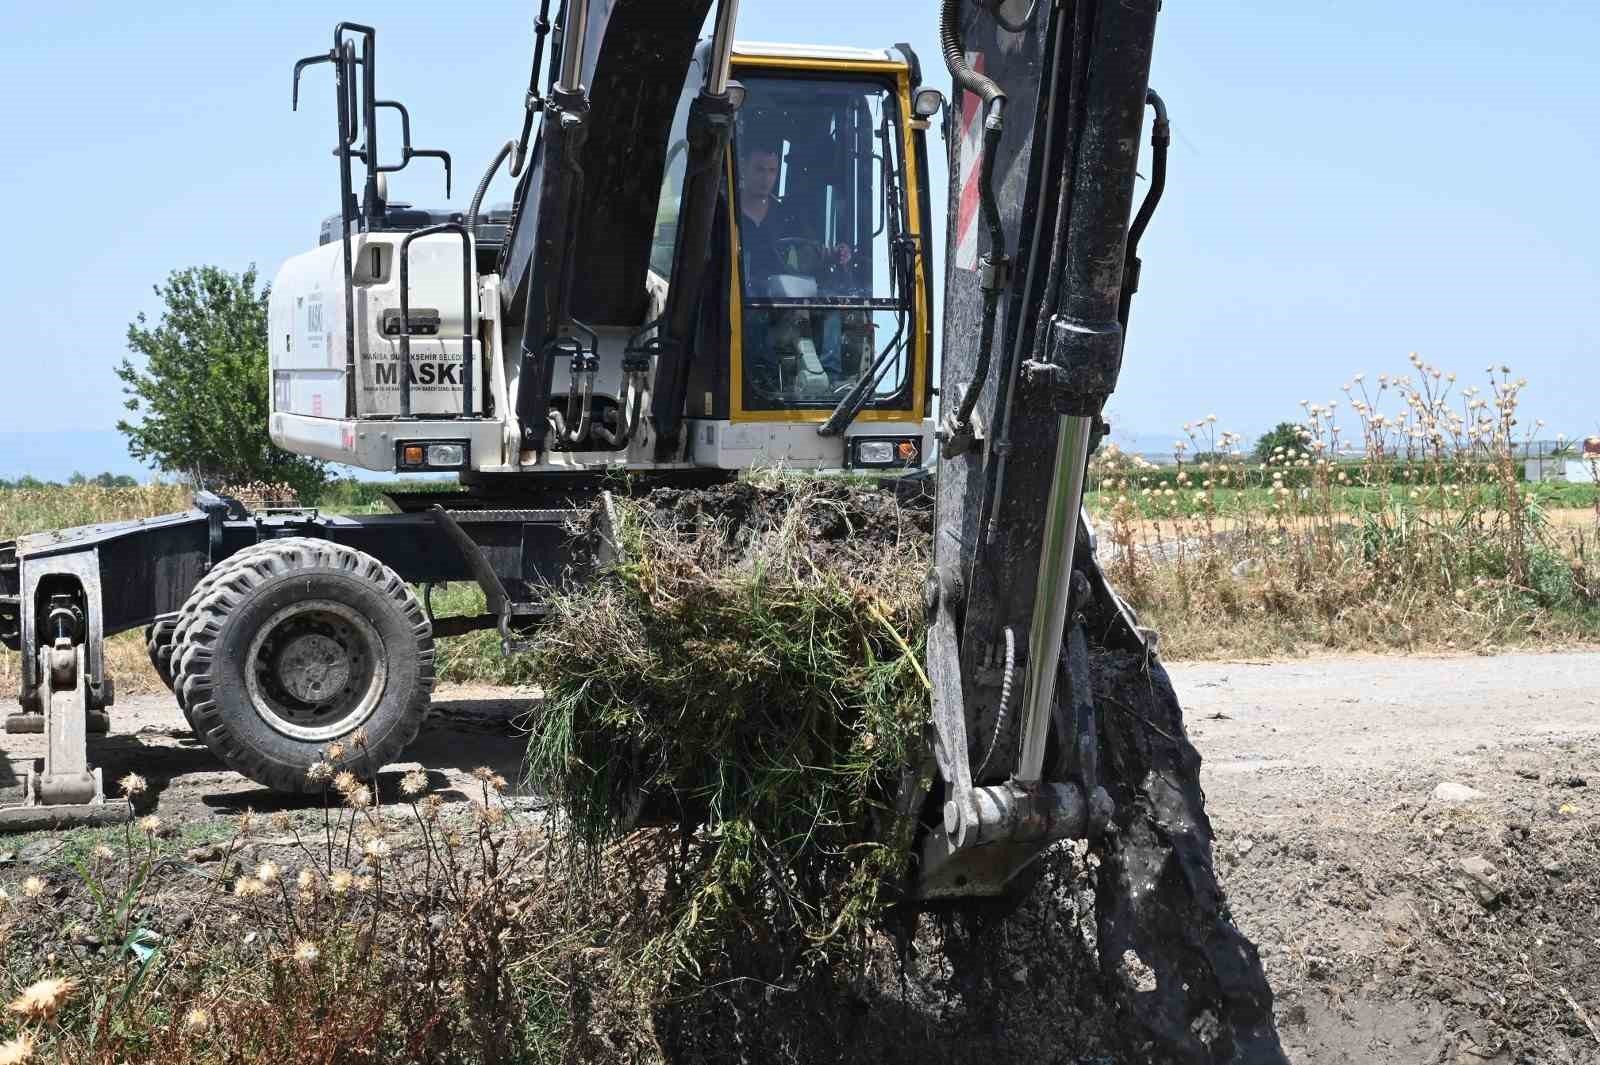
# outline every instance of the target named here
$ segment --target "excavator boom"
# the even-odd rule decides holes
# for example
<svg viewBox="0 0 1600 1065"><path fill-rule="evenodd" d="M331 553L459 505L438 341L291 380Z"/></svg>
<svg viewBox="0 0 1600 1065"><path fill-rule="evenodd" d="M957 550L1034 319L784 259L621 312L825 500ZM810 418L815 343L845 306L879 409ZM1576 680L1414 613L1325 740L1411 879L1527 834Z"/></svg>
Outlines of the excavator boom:
<svg viewBox="0 0 1600 1065"><path fill-rule="evenodd" d="M951 134L951 199L945 294L935 570L930 585L929 663L941 773L945 783L944 836L930 836L920 889L927 895L999 893L1050 841L1102 831L1113 813L1098 780L1096 718L1092 701L1067 698L1057 678L1073 668L1063 650L1091 595L1115 601L1095 569L1080 522L1085 470L1122 357L1136 170L1159 0L1020 5L944 0L940 42L957 90ZM1126 623L1121 636L1137 641L1137 629Z"/></svg>

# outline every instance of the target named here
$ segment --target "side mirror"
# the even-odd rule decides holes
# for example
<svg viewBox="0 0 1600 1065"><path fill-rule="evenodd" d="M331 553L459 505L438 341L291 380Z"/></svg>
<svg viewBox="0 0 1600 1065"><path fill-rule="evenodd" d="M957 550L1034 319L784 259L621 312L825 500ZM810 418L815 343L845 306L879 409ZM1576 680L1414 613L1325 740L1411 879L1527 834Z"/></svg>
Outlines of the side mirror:
<svg viewBox="0 0 1600 1065"><path fill-rule="evenodd" d="M945 97L938 88L930 87L918 88L913 95L913 112L919 119L931 119L941 113L945 105Z"/></svg>
<svg viewBox="0 0 1600 1065"><path fill-rule="evenodd" d="M741 110L747 100L748 90L743 84L737 81L729 81L726 90L730 105L734 112Z"/></svg>

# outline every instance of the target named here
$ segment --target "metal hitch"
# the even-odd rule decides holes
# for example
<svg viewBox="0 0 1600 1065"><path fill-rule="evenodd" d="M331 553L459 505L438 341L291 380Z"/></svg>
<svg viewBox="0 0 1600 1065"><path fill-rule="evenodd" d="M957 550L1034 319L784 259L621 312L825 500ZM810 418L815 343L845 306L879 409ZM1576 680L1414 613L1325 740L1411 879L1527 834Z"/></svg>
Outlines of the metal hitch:
<svg viewBox="0 0 1600 1065"><path fill-rule="evenodd" d="M101 769L87 765L87 736L94 716L89 707L89 681L84 644L63 638L38 652L38 699L43 712L14 715L6 721L6 732L43 732L47 741L42 773L31 763L26 770L22 803L0 807L0 831L19 831L121 821L131 814L127 799L106 800Z"/></svg>
<svg viewBox="0 0 1600 1065"><path fill-rule="evenodd" d="M23 656L22 712L5 717L6 734L42 734L46 739L42 766L30 761L23 775L21 802L0 808L0 831L20 831L123 820L130 814L127 800L106 800L101 772L88 764L87 736L92 732L107 732L109 723L104 711L114 703L114 687L103 667L103 629L100 556L96 547L77 548L70 534L23 538L18 550L18 640ZM38 552L46 541L61 553Z"/></svg>

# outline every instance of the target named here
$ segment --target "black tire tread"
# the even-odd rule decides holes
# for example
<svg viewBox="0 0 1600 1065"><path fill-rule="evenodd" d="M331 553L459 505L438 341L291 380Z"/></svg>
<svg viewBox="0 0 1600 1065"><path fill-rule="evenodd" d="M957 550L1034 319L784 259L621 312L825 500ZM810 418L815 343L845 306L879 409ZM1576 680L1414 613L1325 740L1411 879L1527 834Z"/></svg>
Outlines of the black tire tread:
<svg viewBox="0 0 1600 1065"><path fill-rule="evenodd" d="M368 748L347 760L361 760L374 770L397 757L416 737L427 717L434 683L435 655L431 625L410 585L379 560L347 546L315 538L286 538L264 542L231 557L205 589L196 588L194 615L186 632L177 677L196 736L231 768L274 790L301 794L315 790L306 779L303 768L287 766L251 749L235 737L213 697L215 648L225 620L269 580L300 570L334 570L369 583L399 608L415 639L419 682L401 723L382 737L369 739Z"/></svg>
<svg viewBox="0 0 1600 1065"><path fill-rule="evenodd" d="M174 647L173 637L177 624L177 615L160 616L144 630L148 656L152 667L170 692L176 688L172 665L172 659Z"/></svg>
<svg viewBox="0 0 1600 1065"><path fill-rule="evenodd" d="M250 554L266 545L258 544L240 551L217 564L202 577L185 601L177 615L169 645L167 670L173 679L170 685L186 720L192 725L184 688L181 682L181 662L187 651L187 640L189 632L197 618L201 603L210 591Z"/></svg>

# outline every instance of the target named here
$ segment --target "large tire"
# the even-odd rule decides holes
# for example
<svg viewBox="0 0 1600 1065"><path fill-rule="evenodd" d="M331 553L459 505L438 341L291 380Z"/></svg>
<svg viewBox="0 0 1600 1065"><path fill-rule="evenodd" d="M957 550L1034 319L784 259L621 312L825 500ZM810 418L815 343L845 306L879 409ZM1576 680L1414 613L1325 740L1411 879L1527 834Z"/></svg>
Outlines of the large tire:
<svg viewBox="0 0 1600 1065"><path fill-rule="evenodd" d="M188 634L199 616L200 605L212 589L247 556L267 545L258 544L238 552L212 567L199 581L176 615L165 651L165 676L173 678L168 683L187 722L193 727L183 686L179 681L182 672L181 665L186 650ZM161 670L159 662L156 669Z"/></svg>
<svg viewBox="0 0 1600 1065"><path fill-rule="evenodd" d="M175 691L175 683L172 660L174 648L174 636L177 625L177 615L165 615L156 619L151 625L147 626L144 633L147 646L147 652L151 665L169 691Z"/></svg>
<svg viewBox="0 0 1600 1065"><path fill-rule="evenodd" d="M372 771L397 758L415 737L427 715L434 679L434 652L431 627L409 585L378 560L352 548L317 539L293 538L265 542L230 558L198 601L178 654L177 685L197 736L231 768L277 791L304 793L321 788L307 781L306 770L324 758L328 745L362 729L365 744L349 750L344 760Z"/></svg>

